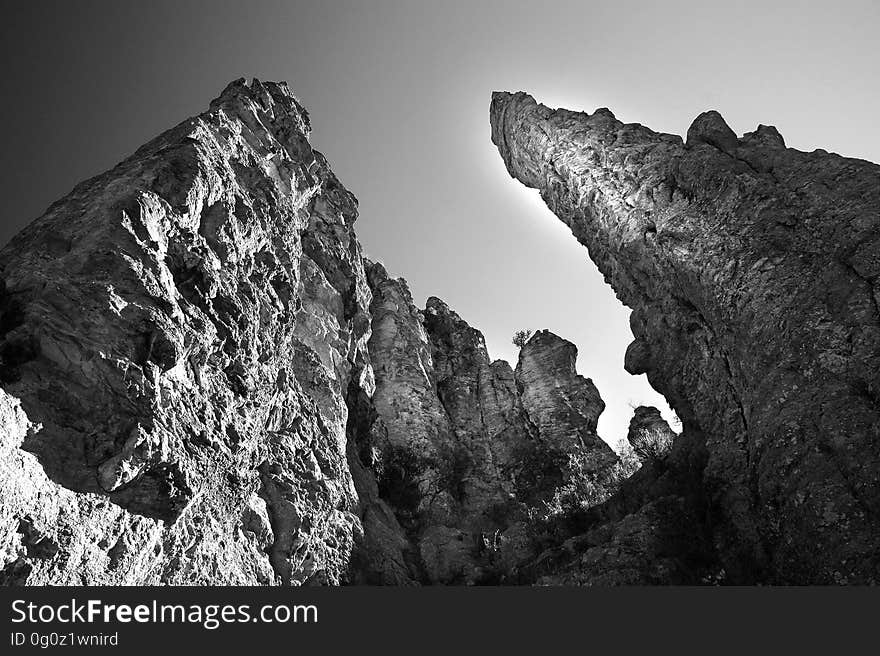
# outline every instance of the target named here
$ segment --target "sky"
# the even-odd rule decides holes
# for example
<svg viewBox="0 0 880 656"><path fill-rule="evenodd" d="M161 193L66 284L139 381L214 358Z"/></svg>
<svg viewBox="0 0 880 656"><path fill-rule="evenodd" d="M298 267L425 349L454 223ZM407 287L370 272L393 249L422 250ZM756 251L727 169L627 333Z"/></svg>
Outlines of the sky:
<svg viewBox="0 0 880 656"><path fill-rule="evenodd" d="M875 128L880 98L880 1L726 2L528 1L248 1L5 1L0 43L6 88L0 108L2 127L0 245L82 180L110 168L154 136L207 107L229 81L242 76L286 81L311 114L313 145L327 156L339 178L360 200L360 217L355 227L367 254L409 282L417 305L437 295L485 335L490 356L515 362L517 350L509 340L517 329L549 329L579 346L578 371L594 380L607 407L599 422L599 434L613 445L623 438L635 404L657 405L671 419L662 397L641 377L623 371L629 316L575 239L531 190L510 179L490 139L488 108L492 90L527 91L546 105L588 111L607 106L624 122L639 122L659 131L683 134L699 112L716 108L739 135L762 123L777 126L789 146L808 151L818 148L880 162L880 132Z"/></svg>

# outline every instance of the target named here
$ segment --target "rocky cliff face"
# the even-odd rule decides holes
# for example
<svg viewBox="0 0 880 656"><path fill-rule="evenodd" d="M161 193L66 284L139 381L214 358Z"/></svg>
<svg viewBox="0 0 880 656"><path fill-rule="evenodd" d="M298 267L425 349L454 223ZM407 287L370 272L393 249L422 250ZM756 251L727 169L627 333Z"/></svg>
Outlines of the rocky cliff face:
<svg viewBox="0 0 880 656"><path fill-rule="evenodd" d="M284 84L237 81L228 86L206 112L162 134L107 173L80 184L0 251L0 580L14 584L393 584L493 582L536 554L527 525L573 476L572 461L591 473L616 463L616 455L596 436L596 421L604 405L592 383L576 374L574 345L544 331L524 346L517 368L489 360L482 335L435 297L419 311L405 284L363 258L353 230L357 204L308 141L309 117Z"/></svg>
<svg viewBox="0 0 880 656"><path fill-rule="evenodd" d="M596 422L604 406L593 383L575 373L575 346L546 331L538 332L523 348L515 371L504 361L490 361L482 335L437 298L429 298L425 310L416 309L404 280L390 278L381 264L367 265L373 298L370 309L373 318L369 352L375 375L375 391L357 429L356 440L361 462L375 475L379 497L391 507L400 524L398 544L405 544L404 553L409 553L409 575L421 581L436 583L498 583L516 564L533 556L527 523L534 514L544 512L547 504L572 475L569 459L574 457L592 472L613 465L618 458L596 434ZM392 572L376 571L369 573L376 583L399 579L401 567ZM400 557L384 561L402 562Z"/></svg>
<svg viewBox="0 0 880 656"><path fill-rule="evenodd" d="M482 335L437 297L417 308L404 281L364 258L354 233L357 203L310 144L308 115L284 84L235 81L202 113L151 141L112 170L79 185L0 251L0 582L10 584L168 584L781 583L878 582L880 316L878 311L880 167L822 152L788 150L776 130L764 126L738 139L712 111L696 119L686 140L618 122L607 109L590 115L548 110L523 94L497 94L492 105L493 138L513 176L536 188L581 240L622 300L634 309L627 369L646 373L684 420L678 437L652 408L637 408L628 435L633 450L618 457L595 434L603 403L593 383L575 372L576 347L547 331L539 331L522 347L516 367L489 358Z"/></svg>
<svg viewBox="0 0 880 656"><path fill-rule="evenodd" d="M687 449L672 459L680 473L674 498L690 500L679 509L657 515L647 498L625 504L628 520L605 520L606 533L628 534L646 550L643 560L657 562L658 546L646 543L689 523L691 533L706 536L706 559L717 558L727 581L742 583L876 583L880 578L880 310L880 166L820 151L807 153L787 148L776 129L764 125L738 138L715 111L696 118L685 139L618 121L607 108L588 114L546 108L525 94L496 93L491 106L492 137L512 177L539 190L550 208L570 227L622 301L633 309L631 324L635 338L626 355L627 370L646 374L682 418ZM586 583L592 580L589 565L569 555L565 565ZM672 575L631 570L633 580L674 580Z"/></svg>
<svg viewBox="0 0 880 656"><path fill-rule="evenodd" d="M2 551L5 576L30 583L335 583L343 581L360 528L355 490L346 457L347 389L352 378L368 377L369 293L354 232L356 202L308 143L309 119L284 84L233 82L204 113L159 136L109 172L80 184L0 252L0 379L3 389L4 450ZM33 541L58 547L55 556L34 554Z"/></svg>

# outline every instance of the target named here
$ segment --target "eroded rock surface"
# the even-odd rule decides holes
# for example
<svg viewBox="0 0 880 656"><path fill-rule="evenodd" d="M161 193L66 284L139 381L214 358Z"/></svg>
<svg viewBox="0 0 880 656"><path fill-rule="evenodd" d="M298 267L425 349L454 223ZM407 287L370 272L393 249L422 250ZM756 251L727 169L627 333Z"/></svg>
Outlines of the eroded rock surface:
<svg viewBox="0 0 880 656"><path fill-rule="evenodd" d="M701 114L688 132L687 140L617 120L607 108L590 114L548 109L523 93L495 93L491 105L492 138L513 178L539 190L550 208L570 227L631 313L635 340L625 356L629 372L645 374L681 417L693 454L705 450L706 460L699 477L708 511L710 541L728 581L739 583L877 583L880 576L880 286L880 166L818 150L810 154L787 148L775 127L762 126L738 139L716 111ZM653 533L676 522L658 518L632 534Z"/></svg>
<svg viewBox="0 0 880 656"><path fill-rule="evenodd" d="M546 512L546 505L570 476L570 457L595 470L614 464L618 457L596 434L596 422L604 406L593 383L575 372L576 348L548 331L538 332L523 348L515 371L504 361L490 361L483 336L438 298L429 298L424 310L417 309L404 280L391 278L379 263L367 267L372 294L372 332L368 346L376 380L368 420L357 430L360 459L375 475L379 496L393 509L403 531L410 575L430 583L498 583L516 564L534 556L526 527L532 514Z"/></svg>
<svg viewBox="0 0 880 656"><path fill-rule="evenodd" d="M700 115L683 140L617 121L607 109L589 115L544 108L524 94L494 96L493 137L512 175L537 189L584 244L622 300L634 309L626 369L646 373L683 419L678 437L653 408L636 408L629 437L636 452L645 436L661 439L664 448L643 450L637 463L618 458L595 433L604 404L593 383L575 372L576 347L546 330L524 344L516 366L489 358L482 335L437 297L417 308L405 283L363 258L353 229L357 204L308 141L308 116L283 83L233 82L206 112L167 132L106 173L80 184L0 251L0 581L9 584L388 584L875 583L878 579L880 317L878 311L880 168L867 162L788 149L776 129L764 126L738 139L716 111Z"/></svg>
<svg viewBox="0 0 880 656"><path fill-rule="evenodd" d="M81 183L0 251L0 581L11 584L408 584L497 582L535 554L529 524L572 478L572 459L591 472L616 462L616 456L596 435L596 419L604 406L594 385L574 371L575 347L545 330L524 346L518 367L489 359L482 335L436 297L417 310L404 281L390 278L380 265L365 262L353 230L357 203L309 143L309 117L284 84L237 80L206 111L156 138L108 172Z"/></svg>
<svg viewBox="0 0 880 656"><path fill-rule="evenodd" d="M229 85L206 112L164 133L108 172L83 183L12 240L0 254L0 367L5 419L14 429L4 433L4 527L23 522L35 528L17 532L30 545L32 530L43 531L59 548L54 556L27 551L7 529L4 562L20 583L338 583L345 579L354 543L361 533L356 494L346 457L347 390L353 375L370 387L367 354L369 292L353 227L357 204L308 141L309 117L284 84L238 81Z"/></svg>

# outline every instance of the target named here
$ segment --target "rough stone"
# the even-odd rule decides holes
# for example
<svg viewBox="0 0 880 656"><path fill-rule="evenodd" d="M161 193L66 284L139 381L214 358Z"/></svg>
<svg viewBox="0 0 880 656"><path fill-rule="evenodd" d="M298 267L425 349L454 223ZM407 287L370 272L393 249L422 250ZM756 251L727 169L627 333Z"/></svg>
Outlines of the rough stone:
<svg viewBox="0 0 880 656"><path fill-rule="evenodd" d="M369 351L375 374L375 391L371 400L370 421L358 430L361 461L374 472L380 497L392 508L406 536L398 543L417 546L418 561L414 571L422 583L484 583L500 581L514 564L534 556L524 520L544 509L571 474L569 460L574 455L594 469L612 465L617 459L612 450L596 436L596 422L604 406L593 384L575 372L576 348L548 331L539 331L523 348L515 372L506 361L490 361L483 336L438 298L429 298L423 311L416 308L404 279L392 279L379 263L366 266L373 296L371 307L372 323Z"/></svg>
<svg viewBox="0 0 880 656"><path fill-rule="evenodd" d="M534 556L528 520L547 506L571 475L570 457L596 468L617 458L595 435L596 419L604 406L593 384L575 373L575 346L545 331L524 346L518 367L489 359L483 337L440 300L432 297L423 311L416 308L404 281L391 279L380 264L365 262L353 230L357 204L308 142L309 117L284 84L239 80L230 84L206 111L156 138L111 170L77 186L0 251L0 494L5 498L0 526L2 581L17 584L390 584L498 582L510 568Z"/></svg>
<svg viewBox="0 0 880 656"><path fill-rule="evenodd" d="M765 127L736 140L716 112L700 115L683 143L680 137L617 121L609 112L584 113L549 109L523 93L495 93L491 105L492 138L513 178L538 189L549 207L571 229L620 298L632 311L631 326L636 340L627 353L626 368L633 373L646 372L653 387L663 393L678 414L691 444L708 455L699 479L711 519L710 535L729 583L877 583L880 578L880 348L880 166L822 151L808 153L786 148L777 130Z"/></svg>
<svg viewBox="0 0 880 656"><path fill-rule="evenodd" d="M323 156L308 144L309 117L284 84L235 81L204 112L159 136L110 171L80 184L0 251L0 380L12 432L4 432L4 563L21 583L230 584L344 582L354 544L361 532L356 495L346 456L347 392L351 377L368 376L369 294L355 233L356 199L336 180ZM57 552L20 550L13 527L24 520L53 538Z"/></svg>

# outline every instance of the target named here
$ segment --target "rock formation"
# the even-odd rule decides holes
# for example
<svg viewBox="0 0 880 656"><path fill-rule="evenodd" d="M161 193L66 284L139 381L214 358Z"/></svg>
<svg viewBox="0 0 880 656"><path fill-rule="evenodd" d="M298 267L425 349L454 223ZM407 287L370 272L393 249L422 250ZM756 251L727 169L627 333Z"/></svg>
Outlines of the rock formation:
<svg viewBox="0 0 880 656"><path fill-rule="evenodd" d="M418 311L403 280L390 279L381 265L365 262L353 230L357 204L308 141L309 117L284 84L237 80L206 111L156 138L108 172L82 183L0 250L0 581L15 584L209 584L472 583L501 581L509 570L535 556L527 525L572 477L571 459L591 473L616 463L616 456L596 435L596 419L604 406L593 384L575 372L575 347L545 330L523 347L518 368L489 360L482 335L436 298Z"/></svg>
<svg viewBox="0 0 880 656"><path fill-rule="evenodd" d="M639 406L634 409L634 413L629 426L626 438L635 455L641 463L653 458L662 457L670 450L676 436L657 408L649 406Z"/></svg>
<svg viewBox="0 0 880 656"><path fill-rule="evenodd" d="M114 168L77 186L0 251L0 580L8 584L436 584L875 583L879 580L880 298L880 167L826 153L788 150L777 130L764 126L738 139L715 111L700 115L683 140L617 121L607 109L590 115L547 109L524 94L496 94L492 106L492 135L511 174L541 194L585 246L620 298L634 310L626 368L647 375L683 419L677 436L653 408L637 407L630 429L631 452L614 453L595 433L604 404L594 384L575 371L576 348L550 331L538 331L522 346L516 366L489 358L482 334L436 297L417 308L405 283L363 257L353 228L358 204L308 142L309 117L284 84L237 80L201 114L156 138Z"/></svg>
<svg viewBox="0 0 880 656"><path fill-rule="evenodd" d="M404 280L390 278L381 264L366 265L372 295L369 352L375 375L375 391L355 437L361 462L375 473L379 497L392 508L402 528L404 553L409 553L410 574L427 583L497 583L514 566L532 555L526 520L542 510L571 475L569 459L575 456L590 472L612 466L618 458L596 434L597 419L604 406L594 385L575 371L576 348L548 331L537 332L523 348L515 371L504 361L490 361L482 335L437 298L429 298L425 310L417 310ZM389 577L387 572L370 572L374 583L399 580L401 567ZM402 562L400 555L384 562Z"/></svg>
<svg viewBox="0 0 880 656"><path fill-rule="evenodd" d="M347 388L353 377L368 387L369 293L354 232L356 202L308 143L309 117L284 84L236 81L205 112L164 133L108 172L83 183L12 240L0 254L0 381L3 387L4 450L2 551L5 576L33 583L138 584L338 583L344 579L360 529L355 490L346 457ZM29 546L37 533L60 548L53 558L33 556Z"/></svg>
<svg viewBox="0 0 880 656"><path fill-rule="evenodd" d="M689 502L658 514L650 499L625 504L626 518L601 524L605 532L640 544L644 562L659 562L656 538L688 524L694 541L706 535L706 567L718 567L729 583L877 583L880 579L880 234L880 166L818 150L810 153L787 148L775 127L762 126L738 139L717 112L705 112L693 122L686 139L618 121L607 108L590 114L548 109L523 93L495 93L491 105L492 138L513 178L540 191L549 208L571 229L620 298L633 311L631 325L635 339L626 353L626 370L645 374L682 418L684 436L670 457L681 475L675 497ZM566 565L579 582L609 581L589 572L597 564L570 553ZM682 577L634 570L616 580L663 582Z"/></svg>

